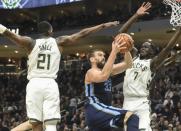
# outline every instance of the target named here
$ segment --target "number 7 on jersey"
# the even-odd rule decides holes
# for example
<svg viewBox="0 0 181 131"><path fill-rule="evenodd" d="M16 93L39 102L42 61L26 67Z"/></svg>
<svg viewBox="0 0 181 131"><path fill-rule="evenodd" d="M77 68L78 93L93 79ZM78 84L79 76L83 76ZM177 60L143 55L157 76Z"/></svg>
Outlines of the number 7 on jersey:
<svg viewBox="0 0 181 131"><path fill-rule="evenodd" d="M138 72L136 70L134 73L135 77L134 75L134 79L135 81L138 75Z"/></svg>

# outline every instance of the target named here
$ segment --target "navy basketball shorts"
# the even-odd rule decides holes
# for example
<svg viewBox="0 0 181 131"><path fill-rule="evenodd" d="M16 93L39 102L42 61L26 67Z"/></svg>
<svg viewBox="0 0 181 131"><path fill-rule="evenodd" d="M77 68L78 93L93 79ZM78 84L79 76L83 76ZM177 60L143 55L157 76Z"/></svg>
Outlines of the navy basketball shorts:
<svg viewBox="0 0 181 131"><path fill-rule="evenodd" d="M85 111L86 123L91 131L111 131L111 129L115 128L122 129L124 128L124 124L123 123L124 117L127 112L127 110L125 110L118 108L110 106L107 106L102 103L90 103L92 104L87 103L86 105L85 103ZM139 122L139 118L135 115L133 115L128 119L127 124L127 131L140 131L138 130Z"/></svg>

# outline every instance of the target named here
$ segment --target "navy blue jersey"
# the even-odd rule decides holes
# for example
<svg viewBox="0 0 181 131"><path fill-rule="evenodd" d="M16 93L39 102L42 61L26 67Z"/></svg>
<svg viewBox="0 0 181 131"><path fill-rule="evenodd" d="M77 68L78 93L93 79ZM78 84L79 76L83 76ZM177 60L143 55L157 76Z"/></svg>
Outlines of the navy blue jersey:
<svg viewBox="0 0 181 131"><path fill-rule="evenodd" d="M123 123L124 117L127 111L127 110L122 109L111 106L112 96L112 84L111 79L109 79L103 82L99 83L97 83L85 84L85 95L86 93L87 100L85 103L85 119L90 131L112 131L112 128L123 128L124 124ZM138 127L139 123L139 119L137 116L133 116L134 118L129 120L127 124L127 131L139 131ZM130 121L130 125L129 123Z"/></svg>
<svg viewBox="0 0 181 131"><path fill-rule="evenodd" d="M97 83L85 84L85 91L86 97L96 97L97 100L102 103L106 105L111 105L112 97L112 83L111 79L106 80L105 82Z"/></svg>

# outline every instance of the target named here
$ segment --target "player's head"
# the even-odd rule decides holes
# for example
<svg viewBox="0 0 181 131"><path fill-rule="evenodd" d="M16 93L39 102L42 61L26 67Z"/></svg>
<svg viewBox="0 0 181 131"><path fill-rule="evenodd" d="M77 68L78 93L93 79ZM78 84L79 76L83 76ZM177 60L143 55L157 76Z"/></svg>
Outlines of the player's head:
<svg viewBox="0 0 181 131"><path fill-rule="evenodd" d="M38 26L38 33L39 33L46 36L51 36L53 32L53 28L51 24L50 23L46 21L43 21L39 23Z"/></svg>
<svg viewBox="0 0 181 131"><path fill-rule="evenodd" d="M140 58L145 59L149 59L153 57L154 56L155 56L157 48L156 47L153 43L148 42L144 42L141 47L140 50Z"/></svg>
<svg viewBox="0 0 181 131"><path fill-rule="evenodd" d="M95 65L99 68L103 68L105 63L105 53L101 50L95 50L91 51L91 53L89 55L89 59L91 63L91 65Z"/></svg>

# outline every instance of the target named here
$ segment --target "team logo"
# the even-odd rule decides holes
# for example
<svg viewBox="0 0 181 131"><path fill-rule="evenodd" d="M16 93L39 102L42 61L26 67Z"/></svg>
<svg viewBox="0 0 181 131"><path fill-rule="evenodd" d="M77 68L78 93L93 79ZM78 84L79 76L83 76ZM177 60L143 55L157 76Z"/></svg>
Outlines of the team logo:
<svg viewBox="0 0 181 131"><path fill-rule="evenodd" d="M13 8L17 8L19 5L21 1L22 0L1 0L2 4L3 2L3 7L6 8L12 9Z"/></svg>
<svg viewBox="0 0 181 131"><path fill-rule="evenodd" d="M2 4L4 8L12 9L17 8L21 8L26 4L28 0L1 0Z"/></svg>

